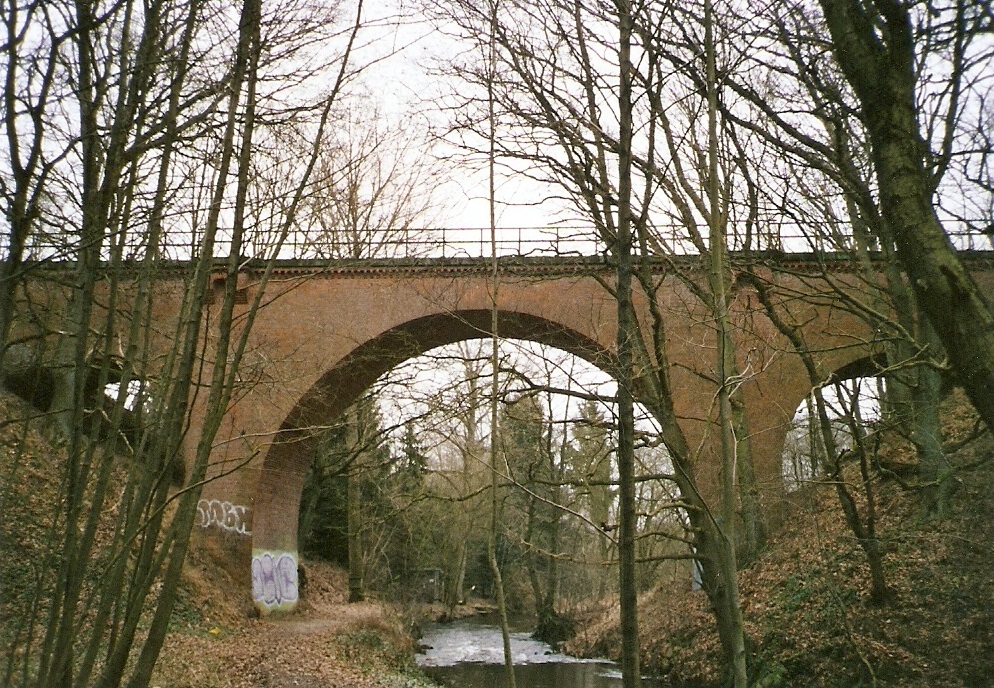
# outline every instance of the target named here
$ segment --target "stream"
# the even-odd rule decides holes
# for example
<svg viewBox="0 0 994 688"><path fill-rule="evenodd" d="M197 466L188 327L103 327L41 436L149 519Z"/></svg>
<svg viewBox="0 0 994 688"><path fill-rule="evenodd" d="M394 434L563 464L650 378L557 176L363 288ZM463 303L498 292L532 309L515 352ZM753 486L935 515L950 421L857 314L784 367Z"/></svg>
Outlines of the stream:
<svg viewBox="0 0 994 688"><path fill-rule="evenodd" d="M453 687L506 688L502 638L500 628L476 619L466 619L443 624L427 624L423 630L424 634L420 642L425 649L417 658L418 663L432 679L444 685ZM511 634L511 647L517 688L615 688L622 685L620 666L606 660L580 659L555 652L548 644L531 638L529 632L516 632ZM644 688L663 688L663 684L644 678Z"/></svg>

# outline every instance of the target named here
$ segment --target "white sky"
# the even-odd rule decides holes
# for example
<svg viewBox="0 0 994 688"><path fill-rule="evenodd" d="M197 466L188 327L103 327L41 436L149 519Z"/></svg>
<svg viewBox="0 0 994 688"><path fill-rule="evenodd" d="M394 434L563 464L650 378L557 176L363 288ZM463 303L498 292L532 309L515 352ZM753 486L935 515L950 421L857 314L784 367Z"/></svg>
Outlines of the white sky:
<svg viewBox="0 0 994 688"><path fill-rule="evenodd" d="M367 70L362 82L387 117L401 118L410 126L423 126L426 133L429 125L444 126L444 115L436 109L447 92L459 88L459 84L430 73L434 64L461 49L453 38L434 29L427 21L418 21L412 16L404 24L392 23L374 49L366 52L366 59L377 54L387 55ZM442 215L430 224L434 226L486 228L490 226L487 171L482 165L460 167L452 176L452 180L436 191L445 208ZM544 192L531 180L519 176L498 178L496 197L496 223L498 227L544 227L552 225L561 217L552 203L542 203ZM374 22L399 11L411 16L417 4L404 0L391 0L383 3L366 3L365 12ZM435 152L442 153L447 150L439 145Z"/></svg>

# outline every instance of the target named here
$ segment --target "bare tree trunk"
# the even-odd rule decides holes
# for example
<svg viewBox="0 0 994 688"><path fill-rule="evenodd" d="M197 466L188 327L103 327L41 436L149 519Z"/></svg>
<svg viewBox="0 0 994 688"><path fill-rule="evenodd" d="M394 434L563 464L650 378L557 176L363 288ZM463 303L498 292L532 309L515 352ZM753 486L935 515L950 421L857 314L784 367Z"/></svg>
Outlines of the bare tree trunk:
<svg viewBox="0 0 994 688"><path fill-rule="evenodd" d="M629 0L622 0L618 5L619 45L619 89L618 212L616 288L618 330L617 334L618 382L617 402L618 408L618 438L617 459L619 479L619 584L621 631L622 638L621 659L623 683L626 688L637 688L641 683L637 597L636 540L638 525L635 483L633 371L635 339L640 337L632 303L632 140L633 134L631 73L631 35L633 24Z"/></svg>
<svg viewBox="0 0 994 688"><path fill-rule="evenodd" d="M816 417L808 420L818 426L826 459L825 470L835 489L847 524L866 555L871 574L871 599L876 603L884 604L891 599L891 593L886 583L882 562L882 551L875 533L875 516L872 509L868 510L865 523L841 473L842 467L842 454L837 445L834 432L822 391L822 382L810 351L806 346L798 328L781 317L771 299L768 286L757 280L755 284L758 297L772 323L791 343L795 351L801 358L813 389ZM866 458L864 447L857 446L856 451L860 460L864 486L868 491L868 501L872 504L872 489L864 462Z"/></svg>
<svg viewBox="0 0 994 688"><path fill-rule="evenodd" d="M357 406L363 402L359 401L350 412L347 424L347 446L352 458L347 473L347 506L348 578L348 602L359 602L364 599L363 578L364 559L362 541L361 480L361 462L360 412Z"/></svg>
<svg viewBox="0 0 994 688"><path fill-rule="evenodd" d="M948 353L957 377L988 427L994 427L994 331L994 317L990 305L960 261L937 216L933 201L935 182L926 164L926 146L920 135L915 98L917 62L909 6L899 0L878 0L870 5L852 0L820 0L832 39L833 52L860 103L862 117L870 137L882 213L892 233L901 263L907 272L918 301Z"/></svg>
<svg viewBox="0 0 994 688"><path fill-rule="evenodd" d="M731 337L729 311L729 274L724 220L720 201L717 120L718 110L712 6L710 0L705 0L705 38L708 115L708 185L710 245L709 275L717 334L718 421L721 440L721 497L722 501L720 533L728 545L720 560L721 573L725 581L727 600L723 623L728 624L731 645L726 647L735 688L747 688L747 661L744 629L737 585L736 532L736 488L738 484L739 444L736 431L744 420L740 402L738 414L733 409L733 397L738 384L732 376L736 370L734 341ZM750 550L759 546L758 519L754 476L750 475L753 484L750 488L746 521L750 531Z"/></svg>
<svg viewBox="0 0 994 688"><path fill-rule="evenodd" d="M42 185L42 173L64 174L23 165L18 175L35 174L36 193L19 206L54 220L68 220L62 241L76 252L76 274L57 358L62 365L53 404L71 447L64 490L52 520L65 533L51 542L57 569L38 585L36 604L50 604L45 635L39 639L32 628L8 657L24 652L20 679L43 686L120 686L131 668L131 685L146 685L168 628L200 493L208 474L212 444L229 401L258 301L238 314L241 335L233 333L235 291L248 213L257 96L254 86L261 53L259 4L251 0L226 18L239 24L231 39L238 47L211 64L231 63L227 73L206 75L192 88L187 76L196 70L197 49L216 50L202 40L201 2L97 5L80 0L58 17L36 5L24 6L29 20L17 29L41 38L43 51L20 63L35 66L47 59L68 85L55 99L64 114L77 100L79 117L43 119L61 125L83 164L61 178L67 190L80 180L80 193L57 210L31 204L49 192L52 207L64 199ZM172 154L184 131L192 138L213 126L219 148L210 161L206 190L213 192L188 248L193 256L176 317L153 319L166 211L192 219L199 208L182 206ZM209 330L208 282L215 265L215 237L222 218L232 231L223 301L214 314L215 330ZM202 432L182 491L174 490L194 399L203 400ZM137 436L120 439L126 405L137 387L136 416L148 411ZM280 198L288 228L305 181L291 198ZM38 133L49 163L61 166L66 160ZM106 508L115 479L125 473L114 510ZM109 381L120 386L116 399L104 398ZM125 443L134 455L125 459L116 453ZM42 82L20 82L18 90L34 88ZM96 537L109 520L109 539ZM44 596L48 583L57 593L51 601ZM328 117L326 108L316 129L321 132ZM8 660L6 676L15 678L13 664ZM185 160L195 163L196 145ZM231 167L237 162L237 179L232 180ZM71 229L79 217L78 237Z"/></svg>
<svg viewBox="0 0 994 688"><path fill-rule="evenodd" d="M634 373L639 370L639 399L648 405L662 427L661 435L674 460L681 497L687 503L721 637L730 666L744 640L735 632L741 618L736 595L736 558L727 556L733 543L725 538L719 522L700 493L693 465L696 457L674 412L665 337L665 315L657 299L658 277L645 269L633 274L632 228L655 250L660 245L649 234L656 209L685 201L689 223L699 218L701 185L690 184L699 197L658 199L660 186L672 181L659 171L685 161L674 150L674 164L656 164L653 152L659 143L655 135L671 104L649 103L663 92L674 72L659 68L660 35L669 19L667 6L651 4L605 6L580 0L543 6L543 12L524 12L498 27L502 63L498 95L511 131L505 144L509 158L525 159L544 172L595 226L617 272L603 284L617 301L619 351L614 363L619 387L619 415L621 427L628 426ZM638 682L637 606L634 535L637 525L634 505L634 468L629 455L632 436L618 437L618 463L621 476L619 568L623 615L623 671L627 681ZM484 13L472 2L458 2L451 16L473 35L482 35ZM643 333L631 313L632 279L638 277L641 296L649 300L648 332ZM639 61L634 65L630 54L634 19L646 44L639 46ZM619 42L599 31L607 16L625 38ZM483 89L485 70L460 70ZM605 73L603 55L618 56L619 63ZM632 132L635 107L647 117L639 120L637 137ZM636 200L632 187L633 177L643 184ZM749 501L756 493L743 488L743 505ZM673 196L680 196L681 186L673 184ZM632 81L641 78L637 96ZM732 420L736 432L745 426ZM554 154L544 152L550 146L557 148ZM707 156L695 156L692 165ZM673 138L684 140L683 132Z"/></svg>
<svg viewBox="0 0 994 688"><path fill-rule="evenodd" d="M447 584L445 601L450 619L453 614L455 606L462 603L465 598L464 593L465 578L467 559L467 545L466 538L468 533L464 528L457 535L458 539L453 561L455 567L450 570ZM468 521L468 509L463 501L464 511L463 523Z"/></svg>
<svg viewBox="0 0 994 688"><path fill-rule="evenodd" d="M2 189L7 227L4 239L4 254L0 262L0 385L6 370L4 363L9 344L8 338L14 317L14 303L16 291L23 275L26 246L40 214L39 201L45 192L45 181L51 165L45 156L60 157L52 150L47 150L47 116L52 100L58 62L57 55L67 36L48 35L50 44L45 55L28 57L20 52L30 41L23 41L23 31L37 7L12 3L5 6L5 34L3 40L5 70L3 76L2 104L5 153L10 169ZM28 92L19 85L32 67L36 70L31 78L36 79L36 92Z"/></svg>
<svg viewBox="0 0 994 688"><path fill-rule="evenodd" d="M232 224L232 238L228 256L224 298L218 318L218 336L215 361L206 406L207 412L188 479L189 489L184 492L165 538L167 557L162 587L149 632L130 677L131 685L148 685L154 665L165 639L174 605L202 487L207 477L211 448L232 392L239 363L251 325L251 315L241 336L232 341L232 327L237 279L244 232L252 143L255 132L256 88L260 55L261 7L258 0L245 0L241 9L234 84L228 105L223 176L232 159L236 160L236 195ZM214 189L215 198L194 277L188 327L184 333L180 370L184 373L175 387L171 407L176 429L185 423L205 312L210 270L213 263L214 239L219 225L220 201L226 190L222 179ZM244 93L245 111L239 114L239 101ZM238 118L242 120L241 137L236 136Z"/></svg>
<svg viewBox="0 0 994 688"><path fill-rule="evenodd" d="M548 525L548 543L545 610L553 619L558 619L561 580L560 573L560 538L562 527L562 514L559 508L552 507L550 511L550 521ZM551 423L545 434L545 458L547 462L550 477L555 481L563 478L562 458L568 444L567 434L563 434L561 444L558 449L559 463L555 457ZM549 499L552 504L562 504L562 488L553 485Z"/></svg>
<svg viewBox="0 0 994 688"><path fill-rule="evenodd" d="M490 525L487 547L487 556L493 579L502 637L505 671L508 688L515 688L516 680L510 641L510 633L502 574L496 551L499 528L499 493L498 446L500 387L499 375L500 371L498 323L499 268L496 235L496 124L494 90L496 63L495 50L499 0L490 0L490 25L487 86L488 92L488 194L491 258L491 347L490 432Z"/></svg>
<svg viewBox="0 0 994 688"><path fill-rule="evenodd" d="M477 415L481 403L478 372L466 361L464 367L464 372L468 389L465 415L462 420L465 431L464 443L460 448L461 467L460 476L461 480L460 493L461 499L456 507L462 522L467 523L471 521L475 507L474 503L467 498L472 488L473 462L479 459L480 445L478 421ZM446 588L446 600L449 616L452 616L455 606L462 603L465 598L465 579L471 530L467 528L456 528L454 534L456 544Z"/></svg>

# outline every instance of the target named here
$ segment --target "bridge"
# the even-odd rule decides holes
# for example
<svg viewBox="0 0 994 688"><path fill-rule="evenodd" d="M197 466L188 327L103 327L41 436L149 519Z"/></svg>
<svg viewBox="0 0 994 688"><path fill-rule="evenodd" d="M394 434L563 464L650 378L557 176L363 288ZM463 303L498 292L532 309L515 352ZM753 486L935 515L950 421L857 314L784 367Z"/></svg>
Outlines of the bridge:
<svg viewBox="0 0 994 688"><path fill-rule="evenodd" d="M211 462L217 477L205 486L199 510L200 538L208 539L248 575L250 568L254 601L262 613L295 608L297 601L297 523L304 480L316 452L317 428L328 426L380 376L398 364L438 346L490 335L493 280L490 261L476 258L406 259L355 261L278 260L268 283L261 285L262 266L248 262L238 276L239 311L243 313L259 290L264 290L240 376L247 384L234 398L214 444ZM616 336L616 304L604 284L612 281L613 267L599 257L512 257L499 260L498 335L555 346L610 371ZM754 459L763 499L768 505L782 497L781 456L786 434L796 408L811 391L801 360L763 314L752 281L735 280L732 315ZM653 265L658 301L663 310L676 416L698 454L694 459L704 485L717 485L718 447L713 430L715 387L714 330L709 312L688 286L687 279L706 280L693 256ZM754 270L777 287L812 351L824 379L880 352L877 335L843 303L831 281L853 290L863 289L850 263L811 254L779 256L776 272L757 260ZM159 288L157 311L163 319L177 316L183 278L164 275ZM968 253L977 281L994 294L994 252ZM203 394L197 396L186 450L192 453L201 434ZM649 325L647 296L639 291L635 300L641 323ZM224 290L224 272L216 273L211 288Z"/></svg>

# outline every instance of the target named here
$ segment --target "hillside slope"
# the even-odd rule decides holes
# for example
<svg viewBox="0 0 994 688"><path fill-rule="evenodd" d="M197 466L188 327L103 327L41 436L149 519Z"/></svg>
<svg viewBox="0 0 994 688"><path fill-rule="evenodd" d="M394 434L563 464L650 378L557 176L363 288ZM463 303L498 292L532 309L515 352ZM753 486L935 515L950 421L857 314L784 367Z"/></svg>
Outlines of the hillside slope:
<svg viewBox="0 0 994 688"><path fill-rule="evenodd" d="M890 479L875 482L888 582L895 594L893 605L878 608L869 603L866 560L844 523L833 488L815 484L793 495L784 508L786 525L774 536L765 554L741 574L742 599L748 630L766 674L764 687L852 688L857 686L994 687L994 444L988 436L972 442L952 456L960 483L947 518L923 519L915 496ZM205 686L230 688L300 686L312 688L423 685L410 659L411 642L396 610L384 604L347 605L345 574L331 566L309 564L307 603L302 613L283 620L260 620L247 615L242 582L233 580L201 550L188 559L180 600L153 684L173 688ZM0 631L12 631L43 558L59 481L60 451L43 434L7 420L34 413L18 400L0 393L0 617L5 621ZM679 587L659 587L640 598L643 668L675 685L706 686L718 685L719 647L704 594L690 590L689 582ZM616 611L578 622L579 634L566 648L577 654L613 656L620 647ZM959 443L974 430L974 415L960 397L952 396L944 405L946 443ZM883 449L891 465L913 464L913 451L896 441Z"/></svg>
<svg viewBox="0 0 994 688"><path fill-rule="evenodd" d="M749 633L767 673L764 685L853 688L857 686L956 687L984 688L994 683L994 478L994 446L989 435L973 442L951 456L960 483L947 518L923 519L916 497L893 480L875 481L880 536L884 542L887 580L895 594L892 606L876 607L869 603L869 575L864 556L844 522L833 487L815 484L794 495L786 509L785 526L774 536L764 556L740 574L743 609ZM678 685L718 685L719 645L704 594L692 591L687 586L659 588L639 599L644 669ZM568 647L577 654L614 655L620 644L615 613L596 618ZM955 394L943 406L945 442L953 445L971 435L976 424L970 407ZM914 463L913 450L898 441L892 441L880 451L892 465ZM848 478L859 480L855 470Z"/></svg>
<svg viewBox="0 0 994 688"><path fill-rule="evenodd" d="M413 643L396 608L376 603L346 604L347 581L345 573L329 565L309 563L308 588L302 613L283 619L257 619L250 614L248 581L235 580L202 549L194 549L185 563L179 598L151 685L167 688L385 688L426 686L413 662ZM41 575L59 561L60 499L67 459L56 434L47 427L43 414L16 397L0 390L0 684L7 685L7 670L13 685L19 685L22 669L32 684L31 665L23 666L23 639L31 635L33 647L38 647L47 615L50 576ZM108 519L97 538L98 546L112 526L115 504L107 506ZM121 457L122 470L130 459Z"/></svg>

